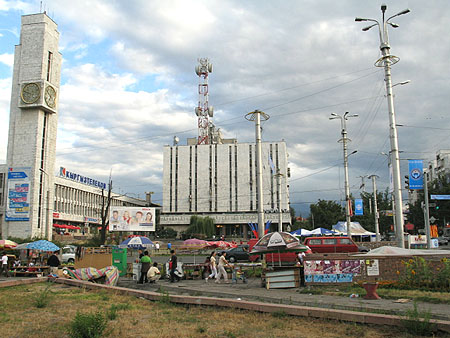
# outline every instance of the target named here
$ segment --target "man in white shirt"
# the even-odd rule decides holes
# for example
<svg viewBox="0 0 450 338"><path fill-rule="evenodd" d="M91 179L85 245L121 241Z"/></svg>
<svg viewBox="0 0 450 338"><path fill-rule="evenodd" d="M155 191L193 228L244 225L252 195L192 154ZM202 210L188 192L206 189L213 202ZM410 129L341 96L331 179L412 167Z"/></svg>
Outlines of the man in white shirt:
<svg viewBox="0 0 450 338"><path fill-rule="evenodd" d="M5 274L7 278L9 277L8 264L8 255L7 257L6 253L3 253L1 260L0 275L1 277L2 272L5 271Z"/></svg>
<svg viewBox="0 0 450 338"><path fill-rule="evenodd" d="M228 283L228 277L225 268L227 265L229 268L229 264L227 260L226 259L226 252L223 252L219 259L218 269L219 271L216 277L216 283L220 283L220 279L222 275L224 278L225 283Z"/></svg>
<svg viewBox="0 0 450 338"><path fill-rule="evenodd" d="M154 262L152 267L149 270L147 274L148 280L149 278L150 283L155 283L160 279L161 275L159 269L156 267L158 266L157 262Z"/></svg>

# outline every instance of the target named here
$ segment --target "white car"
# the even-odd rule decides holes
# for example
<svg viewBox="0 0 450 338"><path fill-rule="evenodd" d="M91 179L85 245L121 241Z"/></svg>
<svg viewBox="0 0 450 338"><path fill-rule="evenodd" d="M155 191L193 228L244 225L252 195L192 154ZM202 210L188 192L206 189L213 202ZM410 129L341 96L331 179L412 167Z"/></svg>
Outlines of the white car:
<svg viewBox="0 0 450 338"><path fill-rule="evenodd" d="M75 263L75 256L76 246L68 245L66 246L65 246L61 249L62 253L60 258L62 263Z"/></svg>

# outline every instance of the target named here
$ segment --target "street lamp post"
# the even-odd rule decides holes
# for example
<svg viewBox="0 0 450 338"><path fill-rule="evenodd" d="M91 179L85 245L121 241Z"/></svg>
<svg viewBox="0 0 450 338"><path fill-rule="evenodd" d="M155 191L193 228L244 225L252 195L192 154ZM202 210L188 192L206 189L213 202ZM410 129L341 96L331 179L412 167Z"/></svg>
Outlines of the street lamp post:
<svg viewBox="0 0 450 338"><path fill-rule="evenodd" d="M358 114L349 115L349 112L345 112L342 116L334 113L331 114L330 120L337 119L339 118L341 121L341 131L342 139L338 141L342 141L343 145L344 168L345 184L346 216L347 234L351 239L351 227L350 204L350 193L348 171L348 161L347 146L347 142L352 140L347 138L346 121L351 117L358 117ZM357 152L355 150L352 154Z"/></svg>
<svg viewBox="0 0 450 338"><path fill-rule="evenodd" d="M256 159L257 165L256 176L257 182L258 222L258 231L261 239L264 235L264 217L263 204L262 169L262 156L261 133L261 118L265 121L271 117L266 113L256 110L245 115L245 118L250 121L255 121L255 128L256 150Z"/></svg>
<svg viewBox="0 0 450 338"><path fill-rule="evenodd" d="M389 21L393 18L410 12L409 9L404 10L392 16L385 20L385 14L387 7L384 3L381 7L382 15L382 20L381 24L377 20L358 17L354 20L358 22L365 21L373 22L375 23L362 29L363 31L367 31L374 26L378 26L379 30L380 45L380 49L382 53L382 57L375 62L375 66L380 67L384 67L386 88L389 114L390 132L390 140L392 161L394 190L394 198L396 209L395 208L396 230L397 241L399 247L404 248L403 229L403 209L401 191L400 167L398 147L398 138L396 124L392 89L391 66L399 61L399 58L390 54L390 48L388 36L387 24L396 29L398 25Z"/></svg>

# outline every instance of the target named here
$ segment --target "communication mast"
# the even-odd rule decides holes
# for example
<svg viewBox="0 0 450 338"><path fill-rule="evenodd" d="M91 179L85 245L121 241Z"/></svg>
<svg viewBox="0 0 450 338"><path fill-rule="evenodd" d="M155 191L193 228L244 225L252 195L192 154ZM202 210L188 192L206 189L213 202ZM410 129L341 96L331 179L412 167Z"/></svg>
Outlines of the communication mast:
<svg viewBox="0 0 450 338"><path fill-rule="evenodd" d="M198 60L199 64L195 67L195 71L199 78L199 83L198 88L199 98L198 105L195 109L195 112L198 118L198 139L197 144L212 144L212 136L210 132L210 128L213 127L212 121L209 120L213 118L213 107L209 106L208 81L208 76L212 71L212 64L210 63L208 58L199 58Z"/></svg>

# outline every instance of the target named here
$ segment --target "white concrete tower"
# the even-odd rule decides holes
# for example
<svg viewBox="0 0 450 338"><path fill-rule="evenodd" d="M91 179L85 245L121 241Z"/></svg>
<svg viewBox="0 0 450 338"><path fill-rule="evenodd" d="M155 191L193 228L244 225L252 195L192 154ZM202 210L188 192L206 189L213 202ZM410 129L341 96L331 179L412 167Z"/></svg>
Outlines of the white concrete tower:
<svg viewBox="0 0 450 338"><path fill-rule="evenodd" d="M57 127L57 116L59 92L61 65L61 55L58 51L59 34L56 23L44 13L22 16L20 44L15 47L15 52L10 109L10 120L7 156L8 176L6 191L6 210L2 233L3 237L11 236L24 238L29 237L39 237L51 239L52 234L54 190L54 173Z"/></svg>

